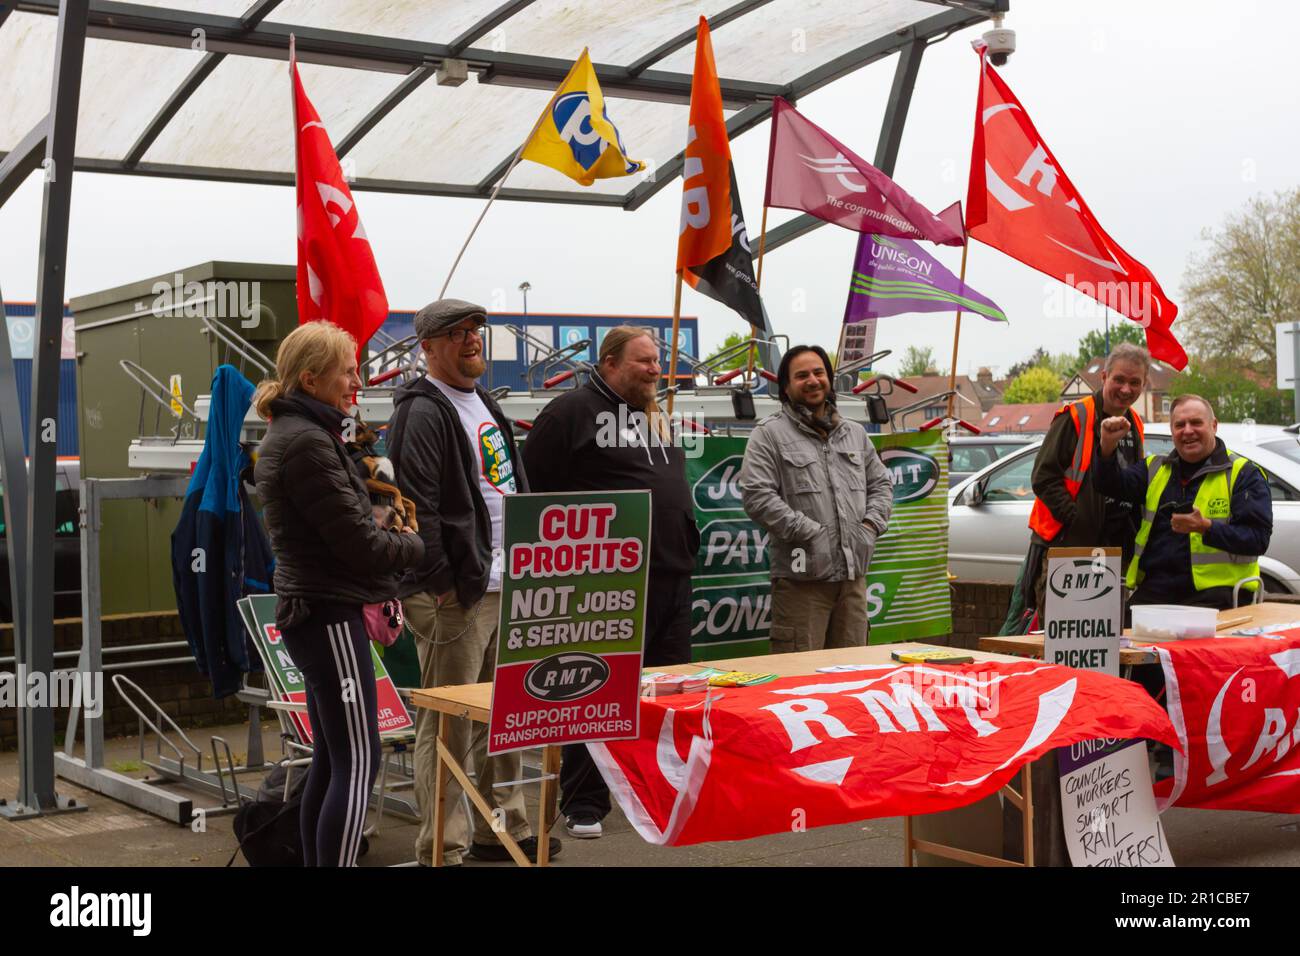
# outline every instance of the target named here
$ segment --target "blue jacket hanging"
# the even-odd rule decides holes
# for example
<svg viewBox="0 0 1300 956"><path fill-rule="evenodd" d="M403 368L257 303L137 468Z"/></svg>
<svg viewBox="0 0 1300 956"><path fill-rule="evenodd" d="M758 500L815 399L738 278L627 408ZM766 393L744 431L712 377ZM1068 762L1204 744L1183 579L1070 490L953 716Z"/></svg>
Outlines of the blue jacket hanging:
<svg viewBox="0 0 1300 956"><path fill-rule="evenodd" d="M241 430L255 387L233 367L223 363L214 374L205 443L188 486L181 517L172 537L173 576L180 622L201 673L211 680L215 698L230 696L240 688L242 673L262 669L258 656L250 651L236 602L245 595L270 592L274 560L266 534L244 490L241 475L250 464L250 456L240 443Z"/></svg>

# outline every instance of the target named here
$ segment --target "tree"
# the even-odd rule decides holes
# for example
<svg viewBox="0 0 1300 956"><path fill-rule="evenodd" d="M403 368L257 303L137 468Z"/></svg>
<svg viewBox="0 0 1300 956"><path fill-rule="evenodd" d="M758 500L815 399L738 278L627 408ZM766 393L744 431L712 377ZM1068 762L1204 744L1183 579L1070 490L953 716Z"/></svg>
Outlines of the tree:
<svg viewBox="0 0 1300 956"><path fill-rule="evenodd" d="M1010 382L1003 394L1003 402L1010 404L1029 404L1059 401L1062 385L1061 379L1049 368L1037 366L1026 370Z"/></svg>
<svg viewBox="0 0 1300 956"><path fill-rule="evenodd" d="M1011 366L1008 370L1007 377L1013 380L1019 378L1022 374L1031 369L1044 366L1050 362L1050 355L1040 346L1026 359Z"/></svg>
<svg viewBox="0 0 1300 956"><path fill-rule="evenodd" d="M1245 366L1268 376L1275 371L1275 323L1300 319L1300 187L1291 192L1253 198L1241 212L1229 216L1219 230L1202 232L1202 238L1210 243L1209 251L1192 259L1183 280L1183 311L1173 329L1188 350L1216 373Z"/></svg>
<svg viewBox="0 0 1300 956"><path fill-rule="evenodd" d="M1105 333L1101 330L1091 330L1079 340L1076 357L1076 370L1083 367L1093 359L1107 356ZM1112 349L1119 343L1129 343L1145 347L1146 343L1145 331L1138 323L1121 318L1111 323L1110 330L1110 345Z"/></svg>
<svg viewBox="0 0 1300 956"><path fill-rule="evenodd" d="M933 349L928 346L921 348L914 346L908 346L902 358L898 377L922 376L929 370L934 368L935 364Z"/></svg>
<svg viewBox="0 0 1300 956"><path fill-rule="evenodd" d="M1193 359L1185 371L1177 375L1171 383L1169 395L1174 396L1187 393L1200 395L1212 403L1217 417L1221 422L1241 422L1249 418L1260 424L1291 424L1294 414L1292 390L1280 390L1260 384L1251 375L1229 370L1215 371Z"/></svg>
<svg viewBox="0 0 1300 956"><path fill-rule="evenodd" d="M1041 345L1026 359L1013 365L1008 369L1007 378L1013 380L1032 368L1046 368L1062 379L1066 378L1073 373L1075 366L1074 356L1068 353L1049 354Z"/></svg>
<svg viewBox="0 0 1300 956"><path fill-rule="evenodd" d="M727 335L719 348L715 350L707 361L712 361L713 357L720 354L727 349L746 341L750 337L739 332L734 332ZM746 367L748 360L748 352L744 350L739 350L722 364L721 368L727 370Z"/></svg>

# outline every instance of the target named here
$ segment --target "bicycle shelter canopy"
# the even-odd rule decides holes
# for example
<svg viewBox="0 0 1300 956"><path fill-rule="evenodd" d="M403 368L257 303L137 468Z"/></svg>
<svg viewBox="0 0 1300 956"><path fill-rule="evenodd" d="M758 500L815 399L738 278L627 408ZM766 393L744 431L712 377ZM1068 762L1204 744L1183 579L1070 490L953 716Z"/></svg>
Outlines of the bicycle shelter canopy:
<svg viewBox="0 0 1300 956"><path fill-rule="evenodd" d="M606 180L584 189L550 168L522 163L499 194L501 199L613 206L633 211L681 174L698 15L709 17L730 136L735 137L768 119L776 95L792 102L872 62L900 53L873 163L891 175L922 54L928 44L1008 11L1009 0L546 0L394 0L381 4L333 0L0 0L0 206L35 171L45 166L29 427L33 437L56 415L72 177L64 170L276 185L294 184L290 87L284 64L293 35L303 76L354 190L486 199L501 178L526 134L585 44L631 155L646 162L653 175ZM54 443L34 441L27 469L8 337L0 333L0 417L17 661L31 673L53 671L52 556L39 531L54 526ZM0 808L0 817L19 818L62 809L54 788L53 712L46 707L19 712L19 794ZM822 224L805 213L768 232L769 251Z"/></svg>

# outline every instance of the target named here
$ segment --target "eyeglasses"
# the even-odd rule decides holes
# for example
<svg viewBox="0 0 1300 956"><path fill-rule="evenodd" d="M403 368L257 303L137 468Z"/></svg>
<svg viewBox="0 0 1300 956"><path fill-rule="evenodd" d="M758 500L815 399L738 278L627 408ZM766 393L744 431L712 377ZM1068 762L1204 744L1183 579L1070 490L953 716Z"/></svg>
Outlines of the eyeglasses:
<svg viewBox="0 0 1300 956"><path fill-rule="evenodd" d="M485 335L486 323L477 323L468 328L460 327L452 329L444 333L439 333L436 337L448 337L453 344L463 344L468 334L472 333L482 341Z"/></svg>

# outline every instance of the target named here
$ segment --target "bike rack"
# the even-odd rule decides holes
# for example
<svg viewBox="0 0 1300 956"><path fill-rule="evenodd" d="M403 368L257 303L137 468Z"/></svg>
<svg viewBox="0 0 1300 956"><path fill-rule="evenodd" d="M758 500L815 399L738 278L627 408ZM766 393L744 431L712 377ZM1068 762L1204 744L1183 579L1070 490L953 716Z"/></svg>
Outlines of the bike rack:
<svg viewBox="0 0 1300 956"><path fill-rule="evenodd" d="M891 429L897 432L903 430L896 427L895 419L925 407L944 402L955 396L963 401L971 402L956 390L949 390L934 394L889 412ZM945 436L951 438L952 431L959 427L975 434L981 434L981 429L977 426L958 418L942 415L929 420L918 426L917 431L927 431L936 427L945 427ZM915 388L904 382L894 379L892 383L916 392ZM862 388L877 381L873 379L857 387ZM877 376L884 379L887 376Z"/></svg>
<svg viewBox="0 0 1300 956"><path fill-rule="evenodd" d="M179 439L197 437L200 421L195 411L184 400L182 396L175 395L155 376L137 363L122 358L118 363L124 373L139 386L142 391L137 433L142 441L174 445ZM145 419L146 399L152 399L159 407L155 414L154 435L145 435ZM161 434L162 414L164 410L176 420L168 435ZM174 406L179 406L179 413Z"/></svg>
<svg viewBox="0 0 1300 956"><path fill-rule="evenodd" d="M737 387L753 390L757 389L759 377L771 382L776 382L776 376L769 370L755 366L755 376L751 382L747 366L723 371L722 366L742 355L747 355L751 348L757 349L763 346L779 346L782 353L789 349L789 336L774 334L769 339L755 336L721 350L700 363L698 371L706 376L706 387L726 385L738 377L744 376L744 381Z"/></svg>
<svg viewBox="0 0 1300 956"><path fill-rule="evenodd" d="M212 335L224 348L224 358L228 358L232 353L238 356L240 361L237 367L241 374L245 374L244 365L245 361L254 367L262 377L273 377L275 373L274 363L258 351L245 339L237 333L204 315L201 319L200 333Z"/></svg>

